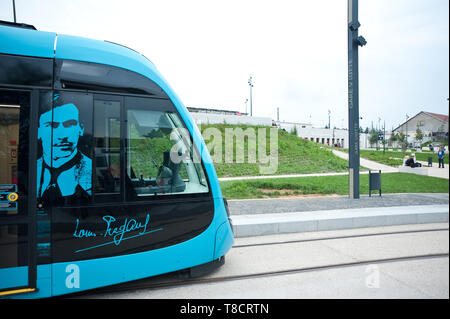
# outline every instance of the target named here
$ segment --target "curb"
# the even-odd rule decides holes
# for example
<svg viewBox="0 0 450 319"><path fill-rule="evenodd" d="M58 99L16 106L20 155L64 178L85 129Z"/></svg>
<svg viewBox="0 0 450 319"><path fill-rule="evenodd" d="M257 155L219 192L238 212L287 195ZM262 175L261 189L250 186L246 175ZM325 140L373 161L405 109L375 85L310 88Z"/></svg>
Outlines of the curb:
<svg viewBox="0 0 450 319"><path fill-rule="evenodd" d="M331 210L327 210L307 212L299 212L268 214L236 215L231 216L235 238L242 237L258 236L290 233L348 229L372 227L413 224L440 223L449 221L449 205L421 205L419 206L407 206L364 208Z"/></svg>

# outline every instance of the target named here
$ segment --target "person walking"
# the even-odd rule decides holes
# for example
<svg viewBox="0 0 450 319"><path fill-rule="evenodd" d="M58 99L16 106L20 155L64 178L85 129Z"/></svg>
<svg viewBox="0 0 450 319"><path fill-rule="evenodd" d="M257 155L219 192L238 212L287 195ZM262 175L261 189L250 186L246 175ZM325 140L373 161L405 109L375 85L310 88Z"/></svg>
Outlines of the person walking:
<svg viewBox="0 0 450 319"><path fill-rule="evenodd" d="M439 164L439 168L441 168L441 164L442 164L442 168L444 168L444 164L445 150L444 151L443 146L440 146L440 148L438 152L438 158Z"/></svg>

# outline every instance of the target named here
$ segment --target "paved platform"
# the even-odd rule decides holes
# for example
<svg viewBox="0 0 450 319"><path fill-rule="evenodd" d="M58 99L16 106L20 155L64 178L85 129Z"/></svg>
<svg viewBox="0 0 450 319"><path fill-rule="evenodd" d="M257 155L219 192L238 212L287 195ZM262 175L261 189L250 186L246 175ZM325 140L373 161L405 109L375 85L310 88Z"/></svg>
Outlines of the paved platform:
<svg viewBox="0 0 450 319"><path fill-rule="evenodd" d="M300 232L308 232L357 228L412 224L436 223L449 221L449 209L448 205L422 205L420 206L406 206L371 208L342 209L305 212L299 212L264 214L236 215L232 217L233 225L233 230L236 237L243 237Z"/></svg>
<svg viewBox="0 0 450 319"><path fill-rule="evenodd" d="M422 163L422 167L425 167L427 170L427 174L428 176L442 178L449 179L449 174L450 170L449 169L449 165L447 165L446 163L445 168L439 168L438 163L433 163L431 167L428 167L427 162L420 162Z"/></svg>
<svg viewBox="0 0 450 319"><path fill-rule="evenodd" d="M312 196L304 196L280 198L256 199L232 200L228 200L229 209L232 215L261 214L310 211L359 208L380 207L407 206L430 205L449 205L449 193L412 193L384 194L380 197L375 192L374 196L363 195L357 200L350 199L348 195Z"/></svg>
<svg viewBox="0 0 450 319"><path fill-rule="evenodd" d="M402 166L398 168L398 169L400 173L406 173L420 175L428 176L429 172L427 171L432 168L424 167L417 167L413 168L413 167Z"/></svg>
<svg viewBox="0 0 450 319"><path fill-rule="evenodd" d="M349 199L348 196L330 196L307 198L295 198L244 200L230 200L229 204L235 237L261 236L263 235L326 230L349 229L355 228L411 224L443 222L449 222L449 194L387 194L382 196L363 196L358 200Z"/></svg>

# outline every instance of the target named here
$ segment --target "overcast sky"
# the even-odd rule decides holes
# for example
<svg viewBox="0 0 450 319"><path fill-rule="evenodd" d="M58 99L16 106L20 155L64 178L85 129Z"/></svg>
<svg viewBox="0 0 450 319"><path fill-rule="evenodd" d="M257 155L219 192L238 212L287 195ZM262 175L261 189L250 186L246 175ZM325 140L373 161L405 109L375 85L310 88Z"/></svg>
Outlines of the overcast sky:
<svg viewBox="0 0 450 319"><path fill-rule="evenodd" d="M111 41L133 48L152 60L186 106L245 111L245 101L249 96L248 77L253 75L253 115L276 118L276 108L280 107L280 120L295 122L312 122L314 126L323 127L328 123L328 110L331 110L331 125L338 127L347 126L348 119L347 102L347 0L295 0L291 1L235 0L218 1L210 0L129 0L125 1L103 0L16 0L17 21L30 24L41 30ZM361 127L377 126L379 117L389 129L421 111L448 114L449 76L449 0L359 0L360 33L369 43L360 50L360 103ZM0 0L0 19L12 21L12 0Z"/></svg>

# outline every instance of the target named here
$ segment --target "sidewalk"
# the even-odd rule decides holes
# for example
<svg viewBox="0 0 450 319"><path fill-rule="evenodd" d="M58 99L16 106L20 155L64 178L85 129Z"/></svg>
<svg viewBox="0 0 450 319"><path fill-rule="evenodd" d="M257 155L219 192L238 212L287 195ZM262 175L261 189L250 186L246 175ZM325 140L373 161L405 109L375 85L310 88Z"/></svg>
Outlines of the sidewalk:
<svg viewBox="0 0 450 319"><path fill-rule="evenodd" d="M364 208L352 209L330 210L323 211L264 214L239 215L232 217L233 225L233 229L235 237L246 237L289 233L323 231L361 228L413 224L440 223L448 223L449 219L449 209L448 205L423 205L421 206L408 206Z"/></svg>
<svg viewBox="0 0 450 319"><path fill-rule="evenodd" d="M358 200L349 199L348 196L330 196L310 198L278 199L241 200L232 200L228 201L235 237L244 237L288 233L357 228L426 223L440 223L449 221L449 194L386 194L381 197L377 196L371 197L363 196Z"/></svg>
<svg viewBox="0 0 450 319"><path fill-rule="evenodd" d="M444 178L449 179L449 166L448 164L444 167L446 168L439 168L439 164L438 163L434 163L433 162L432 167L428 167L428 163L423 161L418 161L423 165L421 166L427 168L428 174L428 176L436 177L440 178Z"/></svg>
<svg viewBox="0 0 450 319"><path fill-rule="evenodd" d="M378 162L373 161L362 158L360 158L360 165L371 170L381 170L383 174L384 173L398 172L398 168L378 163ZM348 154L348 153L336 150L332 150L333 154L343 159L348 160L349 155Z"/></svg>
<svg viewBox="0 0 450 319"><path fill-rule="evenodd" d="M377 194L371 197L367 195L361 195L359 200L350 199L348 195L340 195L301 197L278 198L262 199L242 199L228 200L228 206L232 217L236 215L283 213L294 212L303 212L327 210L340 209L350 209L380 207L410 206L431 205L449 205L449 194L433 193L402 193L400 194L383 194L381 197Z"/></svg>
<svg viewBox="0 0 450 319"><path fill-rule="evenodd" d="M343 172L334 172L322 173L300 174L281 175L257 176L247 176L231 177L227 177L219 178L219 181L227 181L248 180L263 179L286 178L304 177L321 176L346 175L348 175L348 171ZM371 170L380 170L384 173L393 173L398 172L398 168L393 167L385 165L372 161L360 157L360 165ZM343 159L348 160L348 154L342 151L332 150L333 154ZM360 174L368 174L368 171L360 171ZM448 177L448 171L447 173L447 179Z"/></svg>
<svg viewBox="0 0 450 319"><path fill-rule="evenodd" d="M428 163L423 161L418 161L422 164L422 168L426 169L427 176L449 179L449 164L444 168L439 168L438 163L432 163L432 167L428 167ZM360 158L360 165L364 167L368 168L372 170L380 170L383 172L381 173L399 172L398 168L381 164L373 161L362 158ZM342 158L348 160L348 153L343 152L335 150L332 151L337 156Z"/></svg>
<svg viewBox="0 0 450 319"><path fill-rule="evenodd" d="M247 180L264 179L287 178L303 177L322 176L344 175L348 175L348 172L329 172L327 173L297 174L284 175L254 176L250 176L228 177L219 178L219 181L228 181ZM380 170L384 173L395 173L399 172L399 168L386 165L373 161L362 158L360 158L360 165L371 170ZM432 167L428 167L426 162L422 162L422 168L426 168L426 175L429 176L449 179L449 164L443 169L438 167L438 163L433 163ZM348 153L336 150L332 150L333 154L343 159L348 160ZM360 171L360 174L368 174L368 171Z"/></svg>

